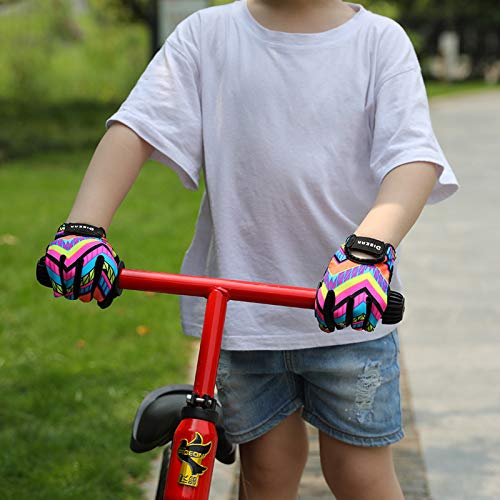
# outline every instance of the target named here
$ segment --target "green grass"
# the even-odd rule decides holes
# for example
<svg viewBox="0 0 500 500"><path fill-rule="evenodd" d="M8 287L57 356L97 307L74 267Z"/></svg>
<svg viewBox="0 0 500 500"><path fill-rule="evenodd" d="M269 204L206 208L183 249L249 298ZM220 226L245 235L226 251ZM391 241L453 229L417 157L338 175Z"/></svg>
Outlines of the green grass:
<svg viewBox="0 0 500 500"><path fill-rule="evenodd" d="M0 473L3 499L135 499L139 497L138 482L147 472L151 456L133 454L128 448L131 425L137 406L147 392L161 385L184 381L192 344L179 330L178 297L126 292L108 310L102 311L96 305L52 299L50 291L39 286L34 280L34 266L59 223L65 218L92 151L84 151L53 155L47 154L4 164L0 169L2 227L0 231L0 261L3 277L0 289ZM186 192L170 169L148 162L118 214L109 234L110 240L128 267L178 272L183 253L191 239L200 193ZM148 333L141 336L136 332L139 325L146 327Z"/></svg>
<svg viewBox="0 0 500 500"><path fill-rule="evenodd" d="M435 97L476 92L491 90L500 90L500 85L496 85L488 84L482 81L473 81L449 83L434 81L427 81L426 86L428 95L430 98Z"/></svg>

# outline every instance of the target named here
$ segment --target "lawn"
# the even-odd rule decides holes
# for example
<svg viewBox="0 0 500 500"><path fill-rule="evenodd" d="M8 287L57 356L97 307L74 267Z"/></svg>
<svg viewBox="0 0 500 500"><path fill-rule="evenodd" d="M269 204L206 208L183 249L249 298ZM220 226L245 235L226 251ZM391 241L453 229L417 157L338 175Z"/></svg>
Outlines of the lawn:
<svg viewBox="0 0 500 500"><path fill-rule="evenodd" d="M488 84L480 80L478 81L472 81L448 83L436 81L430 81L426 82L427 93L430 98L435 97L474 92L492 90L492 89L499 90L500 85Z"/></svg>
<svg viewBox="0 0 500 500"><path fill-rule="evenodd" d="M0 287L0 472L3 499L138 499L138 483L147 471L150 457L134 455L128 448L131 426L137 406L147 392L161 385L183 381L193 344L180 331L177 297L126 292L108 310L102 311L94 304L71 303L62 299L54 300L50 291L39 286L34 280L34 266L59 223L65 219L81 177L91 155L91 149L77 152L39 155L0 166L1 198L0 258L4 285ZM182 257L192 235L200 194L185 191L171 170L154 163L148 163L118 214L109 234L110 241L129 267L178 272Z"/></svg>

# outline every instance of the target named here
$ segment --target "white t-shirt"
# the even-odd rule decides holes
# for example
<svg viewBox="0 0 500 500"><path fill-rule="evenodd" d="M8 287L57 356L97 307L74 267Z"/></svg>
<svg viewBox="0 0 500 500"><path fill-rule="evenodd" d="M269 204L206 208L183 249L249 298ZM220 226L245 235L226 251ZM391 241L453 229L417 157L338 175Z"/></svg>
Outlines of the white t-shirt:
<svg viewBox="0 0 500 500"><path fill-rule="evenodd" d="M359 5L350 4L357 14L339 28L316 34L295 34L272 31L257 23L243 0L223 6L200 10L181 23L158 52L118 112L107 121L108 126L117 121L127 125L155 148L151 157L175 169L186 188L196 190L203 170L206 186L192 243L185 256L182 273L314 288L320 280L335 250L352 234L373 205L384 176L394 168L414 160L436 163L441 174L429 201L438 202L457 190L457 181L433 133L420 66L409 38L396 22L370 12ZM267 349L292 349L358 342L383 337L395 327L381 324L373 333L358 332L349 328L328 335L319 330L313 311L229 301L223 343L225 349L244 350ZM206 299L181 297L182 322L186 334L200 335ZM400 290L397 270L390 288ZM162 209L168 210L168 199Z"/></svg>

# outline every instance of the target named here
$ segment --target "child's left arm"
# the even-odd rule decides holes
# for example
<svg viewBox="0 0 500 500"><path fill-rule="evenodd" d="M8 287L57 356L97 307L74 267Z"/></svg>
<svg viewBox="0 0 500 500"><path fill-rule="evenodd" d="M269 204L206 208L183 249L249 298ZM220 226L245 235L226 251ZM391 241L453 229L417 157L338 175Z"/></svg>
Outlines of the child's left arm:
<svg viewBox="0 0 500 500"><path fill-rule="evenodd" d="M388 293L396 257L395 249L413 226L423 209L436 183L438 172L436 165L429 162L412 162L400 166L390 171L384 178L374 205L356 231L334 255L318 287L315 306L315 314L320 328L327 333L350 326L356 330L373 331L381 319L387 307Z"/></svg>
<svg viewBox="0 0 500 500"><path fill-rule="evenodd" d="M458 188L457 180L440 147L432 127L426 90L418 59L410 39L401 26L387 20L378 38L377 63L374 72L374 88L369 117L372 134L370 165L372 178L379 188L375 203L355 231L335 253L325 272L317 290L315 312L320 328L327 332L351 326L355 330L373 331L382 318L387 306L388 293L396 259L396 248L413 226L426 203L435 203L453 194Z"/></svg>
<svg viewBox="0 0 500 500"><path fill-rule="evenodd" d="M436 182L438 172L434 164L425 162L416 162L403 165L389 172L383 180L376 200L374 205L356 231L356 235L373 238L393 245L397 247L418 219L431 193Z"/></svg>

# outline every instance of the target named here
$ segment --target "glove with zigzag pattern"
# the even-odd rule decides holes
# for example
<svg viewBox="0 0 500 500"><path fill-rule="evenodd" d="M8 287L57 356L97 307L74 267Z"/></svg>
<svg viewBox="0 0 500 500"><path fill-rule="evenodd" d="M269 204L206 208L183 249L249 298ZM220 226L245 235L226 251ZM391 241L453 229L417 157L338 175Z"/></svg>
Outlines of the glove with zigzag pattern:
<svg viewBox="0 0 500 500"><path fill-rule="evenodd" d="M374 331L387 307L389 284L392 278L393 269L396 253L393 245L370 238L358 237L352 234L333 256L317 289L315 304L315 315L321 330L328 333L350 326L356 330ZM360 257L356 250L367 257Z"/></svg>
<svg viewBox="0 0 500 500"><path fill-rule="evenodd" d="M64 297L70 300L78 299L84 302L88 302L95 298L100 308L104 309L110 305L115 297L122 293L115 283L120 268L124 267L118 256L106 239L105 229L85 224L73 223L65 223L60 226L53 241L47 247L45 258L45 263L55 297Z"/></svg>

